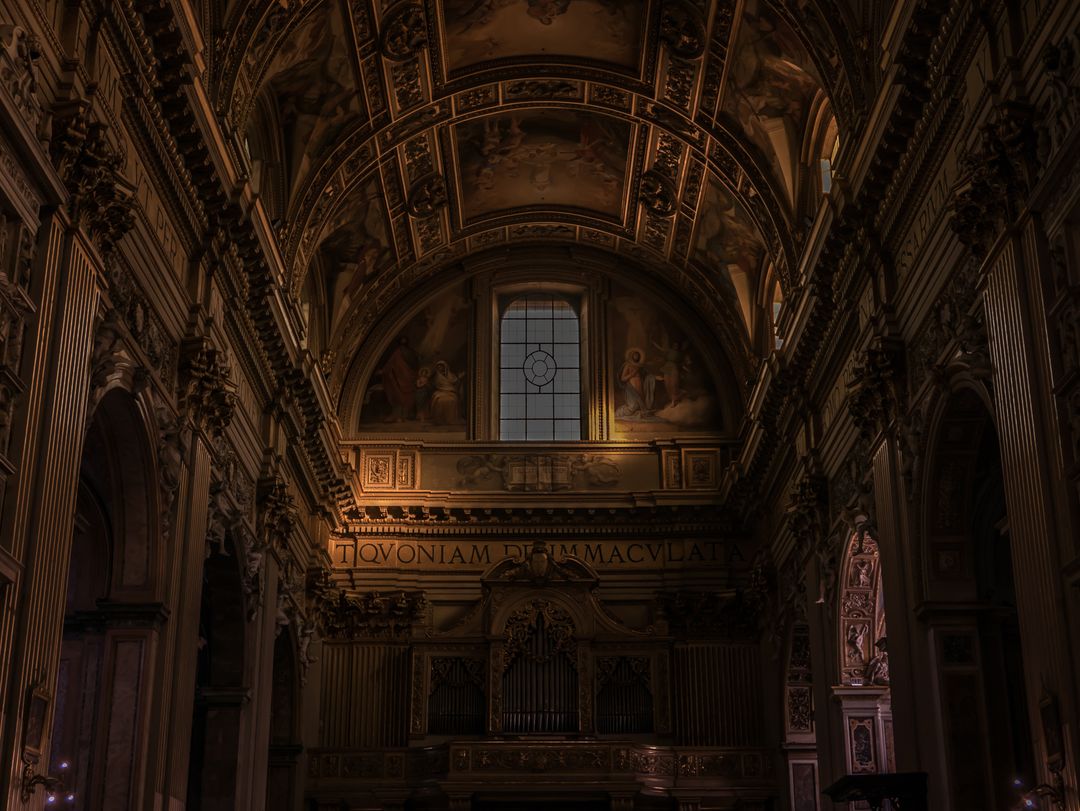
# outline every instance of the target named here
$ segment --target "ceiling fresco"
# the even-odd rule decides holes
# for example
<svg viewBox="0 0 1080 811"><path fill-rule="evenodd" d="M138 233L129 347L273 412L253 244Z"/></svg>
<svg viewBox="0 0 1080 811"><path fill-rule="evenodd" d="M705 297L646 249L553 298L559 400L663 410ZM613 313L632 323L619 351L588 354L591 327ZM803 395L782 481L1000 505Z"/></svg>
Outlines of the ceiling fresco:
<svg viewBox="0 0 1080 811"><path fill-rule="evenodd" d="M423 283L479 251L543 243L578 244L623 257L679 294L713 332L741 376L755 364L752 326L764 304L763 280L778 278L790 303L799 294L794 262L809 211L803 202L817 175L810 110L834 110L842 140L845 122L853 119L862 84L837 55L854 47L838 41L831 0L810 0L794 6L783 0L506 0L258 0L233 5L224 16L213 64L215 102L227 126L249 134L249 159L262 187L282 189L274 221L295 297L311 289L310 274L321 274L320 317L327 333L314 342L334 395L339 398L348 368L383 314Z"/></svg>
<svg viewBox="0 0 1080 811"><path fill-rule="evenodd" d="M647 4L637 0L441 0L437 6L440 33L446 45L444 51L445 66L449 75L461 74L465 69L489 62L543 58L605 63L636 75L640 68L647 17Z"/></svg>
<svg viewBox="0 0 1080 811"><path fill-rule="evenodd" d="M759 0L748 0L744 7L736 45L728 67L728 86L724 94L723 108L759 149L771 158L772 166L787 189L791 200L795 197L794 166L812 103L822 86L804 46L788 24L779 19Z"/></svg>
<svg viewBox="0 0 1080 811"><path fill-rule="evenodd" d="M614 118L581 111L528 109L477 119L454 127L455 156L462 215L467 223L496 213L516 209L587 209L621 223L631 144L631 124Z"/></svg>
<svg viewBox="0 0 1080 811"><path fill-rule="evenodd" d="M736 196L715 176L709 176L700 206L693 250L693 260L704 268L713 268L723 272L724 278L738 297L744 316L747 320L753 292L752 285L767 253L766 245L754 222Z"/></svg>
<svg viewBox="0 0 1080 811"><path fill-rule="evenodd" d="M394 253L390 244L390 231L381 187L374 176L353 189L328 220L318 251L317 263L321 273L311 275L322 282L321 299L327 309L324 322L329 334L333 334L342 318L377 274L394 263Z"/></svg>
<svg viewBox="0 0 1080 811"><path fill-rule="evenodd" d="M366 117L354 63L355 48L340 6L332 1L316 5L283 38L263 69L264 93L273 99L282 138L285 163L284 185L289 189L302 182L314 164L342 133Z"/></svg>

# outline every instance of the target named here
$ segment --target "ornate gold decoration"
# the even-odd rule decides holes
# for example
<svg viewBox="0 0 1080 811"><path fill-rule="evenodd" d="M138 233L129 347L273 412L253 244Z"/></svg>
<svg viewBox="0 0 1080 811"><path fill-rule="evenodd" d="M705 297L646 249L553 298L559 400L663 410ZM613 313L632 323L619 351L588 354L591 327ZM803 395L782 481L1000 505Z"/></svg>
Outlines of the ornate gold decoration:
<svg viewBox="0 0 1080 811"><path fill-rule="evenodd" d="M383 23L380 34L380 51L385 58L397 62L408 60L427 46L427 26L422 6L417 3L406 3L390 13Z"/></svg>
<svg viewBox="0 0 1080 811"><path fill-rule="evenodd" d="M553 642L551 657L558 655L565 655L576 665L576 647L574 623L568 614L552 602L540 599L536 599L515 611L507 621L504 633L504 658L502 664L505 670L517 657L523 655L528 656L528 642L537 629L539 621L543 620L545 630Z"/></svg>

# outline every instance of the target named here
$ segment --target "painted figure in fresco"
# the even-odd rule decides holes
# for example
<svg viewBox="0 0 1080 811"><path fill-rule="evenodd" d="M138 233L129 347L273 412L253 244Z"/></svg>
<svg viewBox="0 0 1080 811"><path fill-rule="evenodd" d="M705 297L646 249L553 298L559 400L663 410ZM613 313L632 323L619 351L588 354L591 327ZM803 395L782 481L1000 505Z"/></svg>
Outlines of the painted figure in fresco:
<svg viewBox="0 0 1080 811"><path fill-rule="evenodd" d="M595 206L614 211L621 196L627 153L626 133L619 126L595 117L556 116L544 118L512 115L488 118L465 127L461 144L463 176L470 180L467 197L478 207L528 205L537 202L530 192L556 194L558 199L545 201L570 205Z"/></svg>
<svg viewBox="0 0 1080 811"><path fill-rule="evenodd" d="M631 347L626 353L619 377L624 396L624 403L617 411L617 416L623 417L634 416L648 416L653 411L656 377L646 369L644 351Z"/></svg>
<svg viewBox="0 0 1080 811"><path fill-rule="evenodd" d="M572 56L611 62L628 67L635 67L640 61L646 3L641 0L443 0L444 22L447 33L447 57L451 71L490 59L525 56L536 52L539 37L546 40L540 50L551 55Z"/></svg>
<svg viewBox="0 0 1080 811"><path fill-rule="evenodd" d="M432 367L425 365L418 370L416 382L415 403L415 412L418 418L422 423L426 423L430 418L430 408L432 396Z"/></svg>
<svg viewBox="0 0 1080 811"><path fill-rule="evenodd" d="M278 99L280 120L285 139L290 179L294 181L307 172L319 151L362 112L353 76L345 32L345 25L333 4L325 4L326 11L315 12L303 24L283 40L282 44L267 72L269 84Z"/></svg>
<svg viewBox="0 0 1080 811"><path fill-rule="evenodd" d="M407 337L402 336L393 350L386 360L381 371L381 380L385 397L392 410L385 419L386 422L401 422L411 417L415 408L416 396L415 388L417 377L416 356L410 345Z"/></svg>
<svg viewBox="0 0 1080 811"><path fill-rule="evenodd" d="M453 425L461 422L461 404L460 385L464 374L456 374L452 372L447 361L440 360L435 363L432 380L433 388L430 401L430 416L433 423L437 425Z"/></svg>
<svg viewBox="0 0 1080 811"><path fill-rule="evenodd" d="M568 11L571 0L528 0L528 8L527 12L529 16L545 25L550 25L557 16L564 14Z"/></svg>
<svg viewBox="0 0 1080 811"><path fill-rule="evenodd" d="M668 341L666 335L664 341L660 343L653 341L653 346L662 354L661 374L660 378L664 383L668 398L668 405L672 407L677 406L685 393L681 387L681 372L686 363L686 357L679 341Z"/></svg>

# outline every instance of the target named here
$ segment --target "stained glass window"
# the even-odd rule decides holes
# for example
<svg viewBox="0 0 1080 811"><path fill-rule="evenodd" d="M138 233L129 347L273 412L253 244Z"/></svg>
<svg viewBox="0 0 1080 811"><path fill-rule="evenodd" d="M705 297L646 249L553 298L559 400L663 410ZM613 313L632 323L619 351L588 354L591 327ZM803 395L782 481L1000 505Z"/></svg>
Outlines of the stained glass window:
<svg viewBox="0 0 1080 811"><path fill-rule="evenodd" d="M581 402L580 325L578 314L569 301L558 296L534 294L515 299L504 310L500 323L500 438L504 440L577 440L581 438Z"/></svg>

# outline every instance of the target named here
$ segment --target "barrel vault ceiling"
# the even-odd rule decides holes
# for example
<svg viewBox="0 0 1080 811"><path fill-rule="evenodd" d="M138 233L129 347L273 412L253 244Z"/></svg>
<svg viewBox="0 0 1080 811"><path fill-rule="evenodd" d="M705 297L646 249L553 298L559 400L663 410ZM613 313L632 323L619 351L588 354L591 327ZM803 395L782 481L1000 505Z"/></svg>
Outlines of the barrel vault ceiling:
<svg viewBox="0 0 1080 811"><path fill-rule="evenodd" d="M820 159L853 125L861 101L843 7L819 0L234 0L203 11L217 33L210 66L217 111L234 137L279 240L291 293L308 311L310 340L338 396L353 356L383 315L414 288L481 251L540 242L575 243L626 257L627 264L646 269L684 297L725 347L737 371L751 369L760 313L771 307L773 279L788 299L797 294L796 269L801 243L820 198L810 193Z"/></svg>

